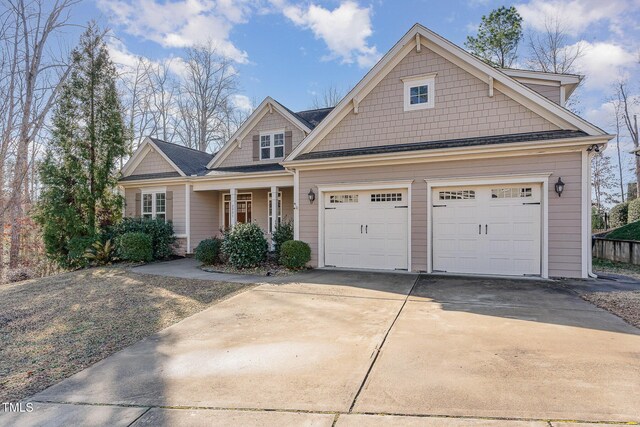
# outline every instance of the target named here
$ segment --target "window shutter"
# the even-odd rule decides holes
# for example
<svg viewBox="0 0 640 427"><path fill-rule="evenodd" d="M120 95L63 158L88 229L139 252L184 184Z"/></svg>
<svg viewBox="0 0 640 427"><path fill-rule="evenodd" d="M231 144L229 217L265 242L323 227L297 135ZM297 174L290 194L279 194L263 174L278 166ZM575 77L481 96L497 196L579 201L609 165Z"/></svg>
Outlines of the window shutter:
<svg viewBox="0 0 640 427"><path fill-rule="evenodd" d="M140 191L136 191L135 196L135 206L134 217L139 218L141 217L141 193Z"/></svg>
<svg viewBox="0 0 640 427"><path fill-rule="evenodd" d="M165 211L166 209L166 221L168 222L173 220L173 191L167 191L165 196L166 202Z"/></svg>
<svg viewBox="0 0 640 427"><path fill-rule="evenodd" d="M253 160L256 161L260 159L260 148L259 135L253 135L252 139L253 151Z"/></svg>
<svg viewBox="0 0 640 427"><path fill-rule="evenodd" d="M288 130L290 131L285 131L284 137L285 141L285 149L284 147L285 152L285 156L292 152L292 131Z"/></svg>

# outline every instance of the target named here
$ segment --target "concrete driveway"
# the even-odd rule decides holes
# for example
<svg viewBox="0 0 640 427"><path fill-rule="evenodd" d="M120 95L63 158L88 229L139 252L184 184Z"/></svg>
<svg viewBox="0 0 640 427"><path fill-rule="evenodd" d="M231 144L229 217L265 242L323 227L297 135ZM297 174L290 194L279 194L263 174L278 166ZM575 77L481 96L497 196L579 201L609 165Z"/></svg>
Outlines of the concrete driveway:
<svg viewBox="0 0 640 427"><path fill-rule="evenodd" d="M19 422L23 425L216 425L395 426L403 425L448 426L569 426L568 420L614 423L640 421L640 331L555 284L540 281L423 277L407 274L393 274L316 271L262 285L220 303L122 351L33 397L37 410L30 414L3 414L0 423Z"/></svg>

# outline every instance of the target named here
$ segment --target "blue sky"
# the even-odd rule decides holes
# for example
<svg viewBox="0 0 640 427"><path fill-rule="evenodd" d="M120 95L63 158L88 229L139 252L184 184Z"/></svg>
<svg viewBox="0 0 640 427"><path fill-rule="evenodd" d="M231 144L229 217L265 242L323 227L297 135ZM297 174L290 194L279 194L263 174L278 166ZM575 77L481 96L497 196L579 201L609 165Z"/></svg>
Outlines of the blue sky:
<svg viewBox="0 0 640 427"><path fill-rule="evenodd" d="M445 1L411 0L406 1L376 0L372 1L346 0L296 2L291 0L86 0L74 10L73 21L80 24L94 18L102 25L110 27L117 38L110 43L114 60L126 64L139 54L159 62L179 55L184 47L210 40L219 45L219 51L233 59L238 70L242 96L236 99L239 105L259 102L268 94L295 110L310 108L314 93L332 84L345 91L352 87L385 52L417 21L459 45L463 45L466 35L474 33L481 16L502 5L515 5L523 17L526 32L540 30L548 16L562 17L571 44L581 44L584 52L577 69L588 78L579 93L581 114L605 129L611 130L611 106L607 103L612 94L611 86L620 76L629 78L633 95L640 98L640 0L522 0L513 4L491 0L449 0ZM528 52L523 44L520 50L523 64ZM179 73L179 62L174 62L175 70Z"/></svg>

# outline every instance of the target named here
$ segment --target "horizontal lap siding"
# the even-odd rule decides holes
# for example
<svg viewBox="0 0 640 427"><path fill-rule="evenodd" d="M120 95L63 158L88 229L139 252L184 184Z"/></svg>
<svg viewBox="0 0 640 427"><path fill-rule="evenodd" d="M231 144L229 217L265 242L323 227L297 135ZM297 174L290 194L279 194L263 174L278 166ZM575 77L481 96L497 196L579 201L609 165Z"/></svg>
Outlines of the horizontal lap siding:
<svg viewBox="0 0 640 427"><path fill-rule="evenodd" d="M320 151L451 139L539 131L557 130L559 128L497 90L489 98L488 85L427 48L423 48L420 53L413 50L359 103L358 113L351 112L311 151ZM436 72L434 108L404 112L404 84L401 78Z"/></svg>
<svg viewBox="0 0 640 427"><path fill-rule="evenodd" d="M215 191L192 191L190 198L190 207L191 221L190 225L191 231L191 245L193 251L202 240L220 235L219 217L220 215L219 201L220 199L219 192Z"/></svg>
<svg viewBox="0 0 640 427"><path fill-rule="evenodd" d="M175 234L186 234L186 229L185 194L185 185L176 185L174 186L167 186L166 191L173 191L173 225ZM144 192L144 187L134 188L125 188L125 217L134 217L136 204L135 199L135 194L138 192Z"/></svg>
<svg viewBox="0 0 640 427"><path fill-rule="evenodd" d="M318 234L318 209L322 204L319 199L312 205L308 202L306 193L312 188L317 192L317 186L353 182L404 180L414 180L412 187L412 267L414 271L427 270L427 185L425 179L536 173L553 173L549 179L549 271L551 276L580 277L581 268L581 153L567 153L563 154L445 162L390 166L369 167L300 172L300 238L312 246L312 263L317 266ZM554 191L554 184L560 175L566 184L564 193L559 198Z"/></svg>
<svg viewBox="0 0 640 427"><path fill-rule="evenodd" d="M283 159L253 161L253 143L252 141L253 135L257 135L261 132L279 130L292 131L292 147L294 148L301 142L304 137L303 132L274 109L272 113L267 113L253 128L242 141L242 148L236 147L220 165L222 167L236 166L257 164L270 163L277 163Z"/></svg>

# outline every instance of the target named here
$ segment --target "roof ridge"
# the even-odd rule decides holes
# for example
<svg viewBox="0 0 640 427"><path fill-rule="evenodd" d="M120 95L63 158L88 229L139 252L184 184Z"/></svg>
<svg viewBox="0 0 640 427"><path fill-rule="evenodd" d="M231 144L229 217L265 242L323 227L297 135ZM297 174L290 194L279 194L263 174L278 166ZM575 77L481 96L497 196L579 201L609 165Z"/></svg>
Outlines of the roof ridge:
<svg viewBox="0 0 640 427"><path fill-rule="evenodd" d="M159 142L172 145L177 147L186 149L200 153L210 155L215 155L215 153L208 153L208 152L189 147L188 147L184 145L166 141L153 137L148 137L153 140L154 143Z"/></svg>
<svg viewBox="0 0 640 427"><path fill-rule="evenodd" d="M335 106L331 107L327 107L311 109L303 110L295 112L296 114L308 112L315 111L320 111L324 110L331 109L335 108Z"/></svg>

